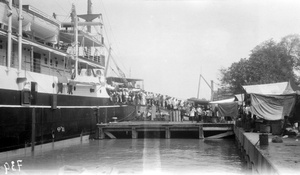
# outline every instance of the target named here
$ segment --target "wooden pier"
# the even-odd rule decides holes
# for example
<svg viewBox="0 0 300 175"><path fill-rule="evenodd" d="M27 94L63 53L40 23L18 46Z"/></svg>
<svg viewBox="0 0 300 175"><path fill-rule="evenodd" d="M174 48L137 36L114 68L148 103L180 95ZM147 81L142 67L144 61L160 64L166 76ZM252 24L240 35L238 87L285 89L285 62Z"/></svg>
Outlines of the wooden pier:
<svg viewBox="0 0 300 175"><path fill-rule="evenodd" d="M135 139L139 138L139 133L141 132L145 133L150 132L164 132L164 138L168 139L172 138L172 132L188 132L186 131L193 132L197 132L200 139L208 138L215 139L226 137L234 135L233 128L233 124L221 123L203 123L181 122L168 122L160 121L162 122L154 121L143 121L141 122L123 122L115 123L101 124L97 124L98 132L96 138L100 139L109 138L114 139L117 137L113 133L121 132L125 132L131 134L131 139ZM209 135L206 138L205 135ZM210 132L210 134L206 133Z"/></svg>

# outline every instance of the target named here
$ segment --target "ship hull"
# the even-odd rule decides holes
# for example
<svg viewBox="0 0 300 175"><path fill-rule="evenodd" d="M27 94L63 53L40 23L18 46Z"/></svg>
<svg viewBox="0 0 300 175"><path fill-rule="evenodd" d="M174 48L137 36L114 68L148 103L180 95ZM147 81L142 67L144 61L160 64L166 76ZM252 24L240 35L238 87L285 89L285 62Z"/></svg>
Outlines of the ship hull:
<svg viewBox="0 0 300 175"><path fill-rule="evenodd" d="M123 120L129 118L135 114L135 107L126 105L115 105L111 103L110 98L106 90L105 78L103 72L104 67L100 63L91 58L79 58L67 52L65 48L54 46L60 27L60 23L36 9L30 6L23 6L22 21L23 38L18 37L15 33L18 27L18 12L17 7L13 6L11 12L4 0L0 0L0 114L0 152L22 148L46 143L59 141L86 135L90 135L94 138L97 123L106 123L112 121L113 117ZM12 12L12 34L10 40L8 30L8 15ZM62 42L61 46L68 46L72 43L66 43ZM11 47L7 46L11 43Z"/></svg>
<svg viewBox="0 0 300 175"><path fill-rule="evenodd" d="M135 110L133 106L117 106L110 104L109 99L105 98L85 97L75 96L57 95L57 104L55 108L52 104L53 102L53 94L48 94L38 93L36 101L37 105L20 105L22 92L20 91L8 90L0 89L0 95L1 99L0 106L0 151L5 151L25 147L34 144L36 145L50 142L63 140L81 136L82 135L90 135L95 138L96 124L99 123L111 122L113 116L117 116L119 120L131 114Z"/></svg>

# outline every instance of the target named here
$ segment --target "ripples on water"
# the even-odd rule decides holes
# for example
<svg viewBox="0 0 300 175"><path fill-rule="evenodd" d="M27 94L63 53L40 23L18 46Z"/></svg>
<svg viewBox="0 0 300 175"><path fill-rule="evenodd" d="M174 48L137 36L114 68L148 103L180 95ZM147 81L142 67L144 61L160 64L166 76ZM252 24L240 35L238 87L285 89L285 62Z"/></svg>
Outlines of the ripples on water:
<svg viewBox="0 0 300 175"><path fill-rule="evenodd" d="M238 154L238 150L233 140L220 139L214 140L182 139L116 139L112 140L92 140L87 143L71 146L36 154L35 156L17 157L22 160L21 174L181 174L245 174L244 164Z"/></svg>

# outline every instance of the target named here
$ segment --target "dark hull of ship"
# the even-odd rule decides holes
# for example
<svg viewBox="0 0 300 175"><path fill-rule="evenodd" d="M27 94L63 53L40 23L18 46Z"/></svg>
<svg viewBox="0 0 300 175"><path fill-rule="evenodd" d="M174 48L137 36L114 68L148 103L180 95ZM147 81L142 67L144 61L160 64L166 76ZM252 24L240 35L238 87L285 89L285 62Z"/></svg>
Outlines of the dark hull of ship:
<svg viewBox="0 0 300 175"><path fill-rule="evenodd" d="M84 135L88 135L95 136L96 126L97 123L104 123L112 121L112 116L117 116L119 121L133 114L135 108L132 106L123 106L113 105L108 98L104 98L88 97L68 95L55 94L31 93L30 104L26 105L26 104L21 105L23 101L24 93L21 91L6 90L0 89L0 152L22 148L35 144L35 145L68 139L78 137Z"/></svg>

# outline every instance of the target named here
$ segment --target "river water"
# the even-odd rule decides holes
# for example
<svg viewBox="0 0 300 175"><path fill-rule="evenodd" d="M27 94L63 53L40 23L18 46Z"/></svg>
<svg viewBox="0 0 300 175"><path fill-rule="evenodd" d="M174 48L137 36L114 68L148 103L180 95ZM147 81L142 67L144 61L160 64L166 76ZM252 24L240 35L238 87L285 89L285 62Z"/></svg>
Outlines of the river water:
<svg viewBox="0 0 300 175"><path fill-rule="evenodd" d="M228 139L205 140L193 139L114 139L110 140L106 139L104 140L93 140L77 145L72 145L61 147L63 148L38 153L33 156L20 156L14 159L22 160L21 164L20 171L7 170L8 174L99 174L182 174L246 174L244 163L240 156L234 140ZM6 174L5 170L2 165L1 173ZM19 167L15 164L15 170ZM12 160L5 160L9 162Z"/></svg>

